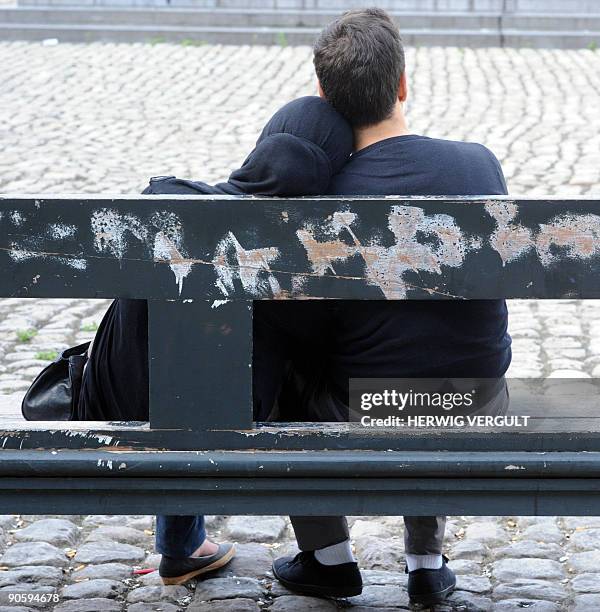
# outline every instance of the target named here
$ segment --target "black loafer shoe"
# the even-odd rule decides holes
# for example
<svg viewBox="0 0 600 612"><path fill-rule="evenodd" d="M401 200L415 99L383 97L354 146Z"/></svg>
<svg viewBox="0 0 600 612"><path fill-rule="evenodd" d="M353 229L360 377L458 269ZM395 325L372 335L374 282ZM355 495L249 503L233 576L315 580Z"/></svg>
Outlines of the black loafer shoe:
<svg viewBox="0 0 600 612"><path fill-rule="evenodd" d="M175 559L163 555L159 567L159 574L164 585L178 585L183 584L195 577L218 569L229 563L235 555L235 546L230 543L219 544L218 550L214 554L197 557L190 557L182 559Z"/></svg>
<svg viewBox="0 0 600 612"><path fill-rule="evenodd" d="M442 567L438 569L420 569L408 572L408 592L411 603L417 603L425 605L431 605L443 603L447 597L454 590L456 583L456 578L454 573L447 565L448 560L444 555Z"/></svg>
<svg viewBox="0 0 600 612"><path fill-rule="evenodd" d="M350 597L362 594L362 578L356 562L333 565L325 565L318 562L312 551L304 551L293 557L284 557L275 560L272 567L274 575L284 586L295 592L326 597Z"/></svg>

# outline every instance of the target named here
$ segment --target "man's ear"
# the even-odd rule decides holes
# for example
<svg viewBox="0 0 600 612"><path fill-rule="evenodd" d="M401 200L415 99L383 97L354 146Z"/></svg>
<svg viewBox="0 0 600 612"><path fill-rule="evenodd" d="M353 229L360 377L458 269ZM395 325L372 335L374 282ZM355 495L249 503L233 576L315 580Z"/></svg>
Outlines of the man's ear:
<svg viewBox="0 0 600 612"><path fill-rule="evenodd" d="M320 97L325 100L326 98L319 80L317 80L318 93L319 97Z"/></svg>
<svg viewBox="0 0 600 612"><path fill-rule="evenodd" d="M401 75L400 79L398 93L398 98L400 102L405 102L407 98L408 92L406 74L405 72Z"/></svg>

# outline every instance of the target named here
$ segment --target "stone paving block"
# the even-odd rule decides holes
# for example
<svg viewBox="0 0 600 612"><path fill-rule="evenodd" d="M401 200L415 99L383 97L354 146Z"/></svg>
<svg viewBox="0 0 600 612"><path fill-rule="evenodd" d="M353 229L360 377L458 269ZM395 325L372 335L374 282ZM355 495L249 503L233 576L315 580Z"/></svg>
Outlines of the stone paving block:
<svg viewBox="0 0 600 612"><path fill-rule="evenodd" d="M85 600L80 599L67 601L59 604L54 608L54 612L121 612L121 604L113 599L94 598Z"/></svg>
<svg viewBox="0 0 600 612"><path fill-rule="evenodd" d="M0 527L4 529L8 529L13 528L17 520L17 516L15 515L0 515Z"/></svg>
<svg viewBox="0 0 600 612"><path fill-rule="evenodd" d="M283 534L286 528L286 522L282 517L256 516L233 516L228 519L226 527L227 532L230 538L237 541L246 542L273 542L278 540Z"/></svg>
<svg viewBox="0 0 600 612"><path fill-rule="evenodd" d="M127 612L178 612L183 609L179 606L166 602L140 602L127 607Z"/></svg>
<svg viewBox="0 0 600 612"><path fill-rule="evenodd" d="M131 578L132 574L132 568L126 564L120 563L104 563L106 564L92 565L88 565L79 570L75 571L71 574L71 580L75 582L80 580L99 579L103 579L122 580L126 578Z"/></svg>
<svg viewBox="0 0 600 612"><path fill-rule="evenodd" d="M522 558L545 558L555 560L559 559L563 553L563 548L557 544L549 543L526 541L517 541L494 551L495 558L511 558L515 559Z"/></svg>
<svg viewBox="0 0 600 612"><path fill-rule="evenodd" d="M600 550L600 528L592 528L594 529L576 530L570 537L570 543L576 550L585 551Z"/></svg>
<svg viewBox="0 0 600 612"><path fill-rule="evenodd" d="M600 595L590 594L585 594L583 595L577 595L574 599L574 605L570 608L569 612L590 612L595 611L600 609Z"/></svg>
<svg viewBox="0 0 600 612"><path fill-rule="evenodd" d="M79 528L72 522L65 519L48 518L36 521L25 527L15 532L14 539L25 542L47 542L56 546L72 546L76 541L79 534Z"/></svg>
<svg viewBox="0 0 600 612"><path fill-rule="evenodd" d="M589 551L572 554L568 560L567 563L569 567L577 572L588 572L593 573L597 571L600 563L600 550L596 550L592 551Z"/></svg>
<svg viewBox="0 0 600 612"><path fill-rule="evenodd" d="M106 541L112 541L142 546L152 543L152 536L146 534L142 531L126 526L109 525L111 526L102 526L95 529L86 537L85 542Z"/></svg>
<svg viewBox="0 0 600 612"><path fill-rule="evenodd" d="M0 571L0 587L19 584L19 585L31 583L39 585L57 586L63 579L63 571L57 567L51 566L39 566L32 566L18 567L8 570Z"/></svg>
<svg viewBox="0 0 600 612"><path fill-rule="evenodd" d="M374 608L397 607L404 607L408 608L409 602L407 591L394 585L369 585L363 587L362 594L354 597L346 598L354 606L358 606Z"/></svg>
<svg viewBox="0 0 600 612"><path fill-rule="evenodd" d="M194 602L237 598L259 600L267 594L266 590L257 579L244 577L227 577L223 578L212 578L197 582L196 588Z"/></svg>
<svg viewBox="0 0 600 612"><path fill-rule="evenodd" d="M394 571L376 570L367 570L361 569L361 573L364 585L387 585L406 586L408 581L408 577L403 570Z"/></svg>
<svg viewBox="0 0 600 612"><path fill-rule="evenodd" d="M261 609L254 600L245 598L237 598L225 600L214 600L206 602L193 602L186 608L187 612L260 612ZM296 608L297 612L305 609L303 608ZM145 612L142 609L135 612ZM273 610L272 606L269 610Z"/></svg>
<svg viewBox="0 0 600 612"><path fill-rule="evenodd" d="M578 530L576 529L586 530L594 528L600 528L600 517L591 517L585 516L579 517L577 516L569 517L561 517L561 520L565 528L571 530ZM598 356L599 361L600 360L600 356Z"/></svg>
<svg viewBox="0 0 600 612"><path fill-rule="evenodd" d="M541 601L522 599L508 599L495 603L493 609L494 612L521 612L525 610L528 612L560 612L561 608L559 605L548 601Z"/></svg>
<svg viewBox="0 0 600 612"><path fill-rule="evenodd" d="M166 586L149 586L139 587L129 592L127 599L128 603L135 604L133 603L164 601L171 603L175 603L187 597L191 594L185 586L177 585L168 585Z"/></svg>
<svg viewBox="0 0 600 612"><path fill-rule="evenodd" d="M555 602L559 602L568 597L568 592L564 585L555 580L527 579L523 579L519 578L508 584L499 584L494 588L493 595L495 599L512 599L522 597L530 599L545 600Z"/></svg>
<svg viewBox="0 0 600 612"><path fill-rule="evenodd" d="M452 560L465 559L479 561L483 558L487 551L486 547L482 542L475 540L462 540L452 545Z"/></svg>
<svg viewBox="0 0 600 612"><path fill-rule="evenodd" d="M469 560L463 559L455 559L453 558L449 564L454 573L458 575L471 574L481 574L481 564L477 562Z"/></svg>
<svg viewBox="0 0 600 612"><path fill-rule="evenodd" d="M0 566L15 567L26 565L42 565L60 567L64 567L68 565L68 559L65 555L64 551L52 545L45 542L26 542L22 543L17 543L8 548L0 559Z"/></svg>
<svg viewBox="0 0 600 612"><path fill-rule="evenodd" d="M487 612L493 609L493 602L486 597L468 592L464 591L456 591L449 596L447 601L451 604L451 608L452 610L456 609L462 612ZM442 611L444 606L439 606Z"/></svg>
<svg viewBox="0 0 600 612"><path fill-rule="evenodd" d="M375 537L380 538L397 537L402 535L403 529L402 523L400 517L378 517L374 519L356 519L350 530L350 535L353 540L365 537Z"/></svg>
<svg viewBox="0 0 600 612"><path fill-rule="evenodd" d="M210 574L215 577L236 576L240 576L256 578L264 578L267 573L271 570L273 559L270 549L261 544L256 543L236 544L236 554L232 561L218 571Z"/></svg>
<svg viewBox="0 0 600 612"><path fill-rule="evenodd" d="M297 612L301 610L308 612L334 612L339 609L335 604L326 600L307 596L285 596L276 599L269 609L272 612Z"/></svg>
<svg viewBox="0 0 600 612"><path fill-rule="evenodd" d="M404 567L404 551L403 540L399 538L385 539L373 537L363 537L355 539L355 545L356 555L360 566L369 568L396 571Z"/></svg>
<svg viewBox="0 0 600 612"><path fill-rule="evenodd" d="M103 598L115 598L125 592L127 588L125 584L115 580L98 578L82 581L65 586L61 591L61 596L65 599L80 599Z"/></svg>
<svg viewBox="0 0 600 612"><path fill-rule="evenodd" d="M476 522L469 525L466 530L465 539L477 541L483 544L492 545L497 545L506 543L508 540L508 536L505 529L500 525L491 521L483 521L481 522Z"/></svg>
<svg viewBox="0 0 600 612"><path fill-rule="evenodd" d="M162 586L163 583L158 571L155 571L138 577L141 586Z"/></svg>
<svg viewBox="0 0 600 612"><path fill-rule="evenodd" d="M112 562L138 562L144 559L145 555L144 550L138 547L127 544L112 542L108 545L106 541L100 542L92 542L81 545L78 549L74 559L76 563L83 563L98 564Z"/></svg>
<svg viewBox="0 0 600 612"><path fill-rule="evenodd" d="M575 576L571 581L571 586L574 591L580 593L600 593L600 574L585 573Z"/></svg>
<svg viewBox="0 0 600 612"><path fill-rule="evenodd" d="M529 540L537 542L550 543L559 543L564 539L564 535L556 524L547 523L547 524L542 523L542 524L533 525L525 529L520 536L523 540Z"/></svg>
<svg viewBox="0 0 600 612"><path fill-rule="evenodd" d="M131 517L124 515L89 515L84 518L83 523L84 527L117 526L128 526Z"/></svg>
<svg viewBox="0 0 600 612"><path fill-rule="evenodd" d="M462 591L467 591L481 594L490 592L492 588L491 582L486 576L476 575L457 575L457 582L456 589Z"/></svg>
<svg viewBox="0 0 600 612"><path fill-rule="evenodd" d="M504 582L512 582L521 578L534 579L559 580L565 577L565 571L563 566L557 561L546 559L502 559L492 563L493 573L494 577L499 581Z"/></svg>

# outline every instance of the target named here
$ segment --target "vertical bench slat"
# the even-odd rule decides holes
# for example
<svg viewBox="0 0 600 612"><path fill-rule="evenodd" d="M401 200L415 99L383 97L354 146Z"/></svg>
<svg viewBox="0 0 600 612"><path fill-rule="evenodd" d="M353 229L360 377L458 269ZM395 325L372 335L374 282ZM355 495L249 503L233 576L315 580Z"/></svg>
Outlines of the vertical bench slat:
<svg viewBox="0 0 600 612"><path fill-rule="evenodd" d="M213 429L250 429L252 425L252 301L218 302L204 300L182 301L150 300L148 305L150 407L150 424L152 428L204 430Z"/></svg>

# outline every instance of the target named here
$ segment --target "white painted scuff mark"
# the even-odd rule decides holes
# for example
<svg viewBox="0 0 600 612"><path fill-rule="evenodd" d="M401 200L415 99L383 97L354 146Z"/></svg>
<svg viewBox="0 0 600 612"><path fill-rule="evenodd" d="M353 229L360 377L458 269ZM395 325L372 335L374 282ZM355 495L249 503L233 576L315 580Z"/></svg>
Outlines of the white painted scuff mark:
<svg viewBox="0 0 600 612"><path fill-rule="evenodd" d="M191 271L194 263L188 260L181 254L174 242L162 232L158 232L155 237L153 254L154 253L154 261L165 261L169 262L170 267L175 277L179 295L181 295L183 287L183 281Z"/></svg>
<svg viewBox="0 0 600 612"><path fill-rule="evenodd" d="M211 305L211 308L214 309L219 308L219 307L228 303L228 300L214 300Z"/></svg>
<svg viewBox="0 0 600 612"><path fill-rule="evenodd" d="M60 257L59 260L62 263L76 269L81 270L85 270L87 267L87 260L80 258Z"/></svg>
<svg viewBox="0 0 600 612"><path fill-rule="evenodd" d="M540 224L540 229L537 237L536 244L538 255L543 265L550 265L554 261L561 258L552 253L552 247L563 247L566 252L566 256L575 259L587 259L600 254L600 217L596 215L581 215L565 214L554 218L546 224Z"/></svg>
<svg viewBox="0 0 600 612"><path fill-rule="evenodd" d="M516 470L526 470L526 467L524 466L510 465L507 466L503 469L509 471Z"/></svg>
<svg viewBox="0 0 600 612"><path fill-rule="evenodd" d="M34 258L39 256L37 253L16 247L15 248L14 244L12 249L8 251L9 256L15 261L18 262L24 261L28 259Z"/></svg>
<svg viewBox="0 0 600 612"><path fill-rule="evenodd" d="M468 252L480 248L478 242L464 235L452 217L442 214L427 216L421 208L400 205L392 207L388 217L388 227L395 237L394 245L382 246L378 243L362 244L351 227L357 219L356 214L349 212L336 212L327 225L316 227L308 225L296 232L306 251L313 273L323 276L329 272L336 274L335 265L357 255L364 261L366 278L370 283L379 287L388 299L400 299L406 296L407 284L402 280L406 271L421 271L441 273L441 265L459 267ZM329 233L334 235L333 240L319 241L315 236ZM425 235L426 241L417 241L417 233ZM350 244L342 234L347 232L350 237Z"/></svg>
<svg viewBox="0 0 600 612"><path fill-rule="evenodd" d="M56 240L62 240L74 236L78 228L74 225L72 225L58 223L48 225L48 235L52 238Z"/></svg>
<svg viewBox="0 0 600 612"><path fill-rule="evenodd" d="M8 251L8 254L14 261L19 262L35 258L48 259L54 260L62 264L78 270L85 270L87 267L87 262L85 259L74 256L60 256L52 254L39 253L24 249L18 248L13 245L12 249ZM36 280L33 282L37 283L38 275Z"/></svg>
<svg viewBox="0 0 600 612"><path fill-rule="evenodd" d="M535 232L515 222L518 211L516 202L488 201L485 205L486 211L496 220L496 229L490 237L490 246L499 253L504 265L516 260L534 248L542 265L547 266L566 257L574 259L587 259L600 254L600 217L591 214L583 215L567 214L556 216L547 223L542 223ZM563 248L560 254L556 252L557 248Z"/></svg>
<svg viewBox="0 0 600 612"><path fill-rule="evenodd" d="M23 224L24 220L25 220L22 214L18 211L12 211L9 213L9 217L12 222L15 226L19 226Z"/></svg>
<svg viewBox="0 0 600 612"><path fill-rule="evenodd" d="M486 212L496 220L496 228L490 237L490 246L500 255L503 265L518 259L529 251L534 247L535 242L531 231L520 224L515 223L514 220L518 212L518 208L516 202L496 201L489 200L485 205Z"/></svg>
<svg viewBox="0 0 600 612"><path fill-rule="evenodd" d="M119 464L118 468L119 470L123 469L126 469L127 466L126 463L123 462Z"/></svg>
<svg viewBox="0 0 600 612"><path fill-rule="evenodd" d="M140 219L132 215L124 215L114 210L108 209L101 209L93 212L91 219L91 229L94 236L94 246L100 252L109 252L118 258L122 258L127 250L129 235L144 243L147 243L148 235L148 228L142 223Z"/></svg>
<svg viewBox="0 0 600 612"><path fill-rule="evenodd" d="M97 464L98 467L105 467L112 471L113 468L113 464L112 460L110 460L98 459Z"/></svg>
<svg viewBox="0 0 600 612"><path fill-rule="evenodd" d="M115 437L101 434L98 434L88 431L66 430L62 433L66 436L78 438L94 439L101 444L110 445L113 443ZM118 440L114 443L118 444Z"/></svg>
<svg viewBox="0 0 600 612"><path fill-rule="evenodd" d="M217 274L217 280L215 284L226 297L235 290L234 280L239 279L245 292L255 297L277 296L282 292L278 281L272 273L269 264L280 256L279 249L272 247L246 250L239 242L234 234L230 231L217 245L212 263Z"/></svg>

